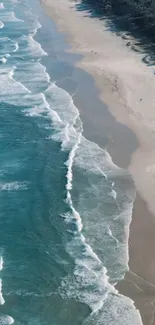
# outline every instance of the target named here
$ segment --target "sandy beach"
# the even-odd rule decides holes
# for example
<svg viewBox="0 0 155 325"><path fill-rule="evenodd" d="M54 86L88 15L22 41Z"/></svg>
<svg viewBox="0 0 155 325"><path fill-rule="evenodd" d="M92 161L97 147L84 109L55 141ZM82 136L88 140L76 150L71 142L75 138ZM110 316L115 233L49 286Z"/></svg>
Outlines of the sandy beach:
<svg viewBox="0 0 155 325"><path fill-rule="evenodd" d="M130 143L124 147L117 145L120 151L120 155L111 148L110 153L115 163L122 167L128 168L133 177L137 191L137 197L134 204L133 217L130 229L129 248L129 254L130 258L129 263L130 270L126 275L124 280L116 286L122 293L130 297L134 300L136 306L140 311L144 325L148 325L155 324L154 312L155 304L155 274L154 270L155 262L155 256L154 252L155 242L155 202L154 198L155 186L154 178L155 176L155 150L154 146L155 134L155 83L154 68L150 66L145 65L142 61L143 54L134 52L126 45L128 41L119 36L109 30L106 23L95 18L90 18L87 12L76 10L75 4L67 0L61 0L59 1L41 0L45 10L53 19L61 32L66 33L66 38L71 46L70 52L82 54L82 58L77 64L78 67L86 71L93 76L96 85L100 92L100 99L109 106L108 108L116 121L123 124L133 131L135 135L133 149L129 159L125 159L125 155L129 154ZM94 127L98 128L97 119L94 111ZM124 151L124 157L121 153L121 147ZM126 138L125 144L131 140ZM101 125L98 132L102 132Z"/></svg>

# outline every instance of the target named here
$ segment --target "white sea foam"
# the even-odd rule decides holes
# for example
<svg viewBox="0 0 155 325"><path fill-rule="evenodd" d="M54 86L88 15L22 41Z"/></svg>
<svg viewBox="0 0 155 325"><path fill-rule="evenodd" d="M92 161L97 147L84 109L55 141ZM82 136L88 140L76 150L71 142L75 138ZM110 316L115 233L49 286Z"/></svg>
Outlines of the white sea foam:
<svg viewBox="0 0 155 325"><path fill-rule="evenodd" d="M97 167L97 168L101 174L102 175L104 176L106 180L108 179L107 175L102 171L100 167Z"/></svg>
<svg viewBox="0 0 155 325"><path fill-rule="evenodd" d="M17 182L16 180L16 182L0 183L0 191L11 191L26 190L27 188L27 184L23 182Z"/></svg>
<svg viewBox="0 0 155 325"><path fill-rule="evenodd" d="M29 34L28 36L23 36L22 35L21 40L26 41L27 41L27 49L24 49L23 52L26 50L30 52L31 54L32 52L33 57L39 57L46 56L47 54L43 49L40 44L36 41L35 41L33 37L34 35Z"/></svg>
<svg viewBox="0 0 155 325"><path fill-rule="evenodd" d="M66 176L67 180L66 186L67 194L66 201L71 209L71 210L73 214L75 219L76 219L78 228L78 231L81 232L82 228L83 227L81 218L79 214L75 209L73 205L71 194L72 185L73 175L72 170L74 159L76 152L77 149L80 144L81 138L81 134L79 134L78 137L77 141L70 152L69 155L68 161L66 163L67 167L68 167Z"/></svg>
<svg viewBox="0 0 155 325"><path fill-rule="evenodd" d="M34 19L33 17L33 22L32 26L34 27L34 31L33 36L37 33L38 29L40 29L42 26L39 21L38 21L36 16L33 15Z"/></svg>
<svg viewBox="0 0 155 325"><path fill-rule="evenodd" d="M1 313L0 320L0 325L10 325L14 323L14 319L11 316L7 315L3 315L3 317ZM5 301L3 297L2 290L2 280L0 277L0 305L4 305L5 303ZM3 267L3 258L1 255L0 260L0 271L2 271Z"/></svg>
<svg viewBox="0 0 155 325"><path fill-rule="evenodd" d="M62 280L59 294L74 298L89 305L92 310L92 314L98 314L102 309L108 298L112 294L117 296L117 292L112 285L109 284L108 280L107 271L99 258L88 243L81 232L83 228L82 220L79 213L74 207L72 198L73 174L72 169L74 165L90 173L103 176L105 182L110 182L111 191L107 195L111 193L112 199L117 200L117 193L113 188L115 183L110 181L113 176L122 176L127 173L116 166L112 161L110 156L106 150L102 150L98 145L87 140L82 135L82 128L77 127L77 120L79 120L79 115L70 96L53 84L45 93L51 108L56 110L62 121L54 124L57 132L53 140L62 141L62 146L63 150L70 150L68 160L66 163L67 168L66 201L72 211L63 216L66 220L67 226L72 225L72 221L76 222L77 228L73 231L75 235L72 241L67 246L67 250L72 257L74 258L75 262L74 276L69 276ZM120 252L123 252L122 263L125 263L127 268L128 256L128 232L123 243L119 245L117 237L109 229L109 235L116 243L117 249L120 248ZM131 211L127 208L129 216L127 220L131 221ZM91 211L89 211L90 217L88 222L91 222L92 216ZM126 222L126 228L129 229L128 221L123 221ZM95 292L90 289L93 285ZM100 201L103 198L99 194ZM96 236L95 231L92 239ZM77 255L80 250L80 256ZM124 307L122 304L122 312Z"/></svg>
<svg viewBox="0 0 155 325"><path fill-rule="evenodd" d="M109 226L108 227L108 235L114 239L119 246L119 242L117 238L113 236L113 234Z"/></svg>
<svg viewBox="0 0 155 325"><path fill-rule="evenodd" d="M13 21L15 21L18 22L16 21L20 22L24 22L24 20L22 20L16 17L14 12L11 12L12 20Z"/></svg>
<svg viewBox="0 0 155 325"><path fill-rule="evenodd" d="M4 23L0 21L0 28L1 30L4 26Z"/></svg>
<svg viewBox="0 0 155 325"><path fill-rule="evenodd" d="M2 315L4 316L0 316L0 325L10 325L14 323L14 320L11 316L7 315Z"/></svg>
<svg viewBox="0 0 155 325"><path fill-rule="evenodd" d="M0 277L0 305L2 305L6 302L5 301L2 294L2 280Z"/></svg>
<svg viewBox="0 0 155 325"><path fill-rule="evenodd" d="M42 94L42 98L46 108L48 111L49 115L52 119L52 121L55 127L58 127L59 124L59 127L63 123L59 115L56 110L52 109L52 108L49 104L46 99L45 94L42 93L41 96Z"/></svg>
<svg viewBox="0 0 155 325"><path fill-rule="evenodd" d="M14 66L13 65L12 70L9 71L8 74L9 79L14 82L14 88L16 85L20 88L21 88L22 93L24 90L24 94L26 92L27 93L31 93L31 91L24 86L21 82L17 81L12 77L14 77L14 73L16 69L16 66Z"/></svg>
<svg viewBox="0 0 155 325"><path fill-rule="evenodd" d="M52 138L56 141L57 141L61 142L61 146L62 150L72 150L73 147L76 143L77 138L79 133L81 133L81 129L82 125L80 120L79 117L79 112L75 106L71 97L66 91L58 87L53 83L50 86L45 92L46 100L50 104L50 108L52 115L51 114L52 121L53 123L53 116L54 118L54 125L56 130L55 134L53 134ZM76 126L78 130L78 134L77 132L74 126L77 122L78 125Z"/></svg>
<svg viewBox="0 0 155 325"><path fill-rule="evenodd" d="M136 309L133 304L132 300L119 294L115 288L109 284L106 269L102 265L102 263L96 255L88 244L80 249L81 243L81 236L77 236L73 241L68 244L68 251L74 259L76 263L73 276L68 276L63 279L61 285L59 289L60 295L66 299L66 294L69 299L75 299L90 306L92 311L88 317L84 320L83 325L91 325L95 324L100 325L104 323L106 325L113 324L113 325L117 324L121 325L142 324L140 314ZM84 240L85 243L85 237Z"/></svg>
<svg viewBox="0 0 155 325"><path fill-rule="evenodd" d="M74 208L71 195L73 176L72 170L75 156L77 150L80 145L81 139L81 134L79 134L79 138L73 147L74 148L70 151L69 158L66 164L68 168L66 178L67 176L67 182L66 187L67 193L67 197L66 201L71 209L74 219L76 220L78 233L74 237L71 242L69 242L67 246L67 250L74 259L76 264L74 271L74 277L70 276L63 279L60 289L60 295L67 294L68 297L77 299L84 303L88 304L91 308L93 313L97 313L103 306L108 294L109 290L114 293L118 292L109 284L106 269L99 258L92 249L90 245L87 244L85 237L81 233L83 226L81 218L78 212ZM73 220L71 215L67 214L66 217L68 223ZM95 290L91 291L91 295L89 287L94 286Z"/></svg>
<svg viewBox="0 0 155 325"><path fill-rule="evenodd" d="M2 63L6 63L7 61L8 60L4 57L0 58L0 60Z"/></svg>
<svg viewBox="0 0 155 325"><path fill-rule="evenodd" d="M108 325L132 325L130 324L138 325L142 325L142 321L141 318L139 311L135 308L133 303L132 300L124 296L117 294L113 294L109 293L106 298L106 300L104 304L104 308L99 309L96 313L92 313L83 321L82 325L103 325L101 324Z"/></svg>
<svg viewBox="0 0 155 325"><path fill-rule="evenodd" d="M10 316L6 316L7 318L6 319L9 325L13 324L14 323L14 319Z"/></svg>
<svg viewBox="0 0 155 325"><path fill-rule="evenodd" d="M25 109L24 112L26 116L31 116L32 117L37 116L41 116L39 115L43 113L47 110L45 108L41 109L43 108L39 107L36 106L30 109Z"/></svg>
<svg viewBox="0 0 155 325"><path fill-rule="evenodd" d="M47 54L42 48L40 44L34 40L33 36L41 25L38 25L31 34L22 36L14 46L18 55L26 60L27 55L34 60L23 65L23 70L21 64L11 69L1 71L0 80L0 90L1 100L10 103L21 106L22 105L26 106L25 114L32 116L41 114L47 111L52 120L51 122L55 133L52 138L62 143L62 150L68 151L68 159L66 163L67 170L66 177L66 200L69 210L67 214L63 216L67 223L67 229L72 231L72 224L77 225L72 232L73 238L68 244L66 249L73 258L75 262L74 274L65 278L62 282L60 288L60 293L76 299L89 305L92 310L90 325L93 317L97 317L104 307L105 308L109 299L122 309L130 303L129 298L125 306L123 303L123 299L109 282L108 268L105 267L101 259L94 250L94 244L87 235L89 230L89 232L93 231L92 240L97 240L103 229L103 238L104 236L104 222L107 230L107 224L106 220L98 220L102 215L99 207L104 195L104 189L108 188L105 200L110 200L107 202L117 201L120 197L113 188L114 184L110 182L113 176L122 176L125 172L113 164L110 156L106 151L101 149L98 145L87 140L82 135L82 123L79 117L79 112L75 106L72 98L66 91L58 87L54 84L51 84L46 91L38 94L38 84L42 81L42 86L51 82L45 68L35 60ZM73 166L98 178L100 183L96 184L90 182L90 191L86 193L89 201L98 198L100 201L94 209L85 211L85 203L84 206L79 193L79 201L81 205L79 209L74 205L73 186ZM116 227L110 225L108 237L117 240L117 247L122 253L122 264L128 263L127 248L128 230L131 217L131 209L129 212L127 203L125 212L116 216L115 221L121 217L124 222L124 229L127 234L121 245L117 238L118 234ZM0 183L0 191L13 191L26 189L28 185L18 182L12 182L8 183ZM82 233L83 223L85 228L86 239ZM83 195L83 188L81 188L81 195L85 200L85 195ZM125 215L128 211L129 215L126 222ZM88 227L86 227L87 216L88 218ZM89 227L93 224L92 231ZM4 15L4 21L8 17ZM113 197L110 196L109 193L113 193ZM10 324L14 321L10 318ZM13 14L11 19L15 19ZM102 319L101 323L103 323L103 314ZM6 53L10 52L8 49ZM97 320L95 323L99 324Z"/></svg>
<svg viewBox="0 0 155 325"><path fill-rule="evenodd" d="M23 99L19 97L22 94L27 94L31 92L21 83L16 81L15 81L13 77L14 75L14 70L17 68L15 67L11 68L13 69L5 68L7 69L1 68L0 71L0 90L1 102L4 102L16 105L20 99L20 101L21 103Z"/></svg>
<svg viewBox="0 0 155 325"><path fill-rule="evenodd" d="M40 91L42 91L48 87L50 80L49 74L46 72L46 68L37 61L38 62L23 62L25 63L18 64L18 68L16 72L15 70L15 79L20 81L21 80L22 80L22 84L28 89L32 89L30 90L34 93L38 93L40 89Z"/></svg>
<svg viewBox="0 0 155 325"><path fill-rule="evenodd" d="M116 201L117 193L116 191L112 189L110 193L109 192L109 196L113 197Z"/></svg>
<svg viewBox="0 0 155 325"><path fill-rule="evenodd" d="M18 42L16 42L15 45L15 50L14 48L13 52L17 52L19 48Z"/></svg>
<svg viewBox="0 0 155 325"><path fill-rule="evenodd" d="M0 9L5 9L3 2L1 2L0 5Z"/></svg>
<svg viewBox="0 0 155 325"><path fill-rule="evenodd" d="M68 123L70 126L74 125L74 124L79 116L79 112L75 105L74 104L72 97L70 96L68 92L60 88L54 83L52 83L46 91L45 94L49 103L50 103L50 107L56 111L59 115L62 121L63 121L64 127L65 128Z"/></svg>
<svg viewBox="0 0 155 325"><path fill-rule="evenodd" d="M117 291L108 282L108 278L106 268L103 266L101 261L93 251L90 245L87 244L85 239L81 233L83 225L79 212L74 207L71 194L72 188L73 174L72 172L73 164L84 170L88 170L94 174L103 176L103 179L107 182L115 175L123 175L124 171L114 165L109 154L100 148L95 144L85 139L82 135L81 123L79 123L79 113L76 107L75 107L72 99L67 92L52 84L45 93L42 93L43 111L46 109L51 117L56 132L52 138L62 142L62 150L70 150L68 160L66 163L67 169L66 179L67 177L66 189L67 193L66 200L71 210L64 217L68 225L75 221L77 226L76 231L75 232L79 243L85 251L84 255L78 258L77 257L77 251L74 252L74 246L77 250L76 236L67 248L68 252L74 257L76 264L74 275L76 279L69 278L63 280L60 290L62 295L64 290L66 294L88 304L92 309L92 313L97 313L101 310L107 299L109 292L117 295ZM41 112L36 105L36 107L26 112L32 116ZM92 282L95 288L95 293L90 295L89 286L91 287ZM110 229L109 236L116 240L117 245L119 240L113 235ZM123 243L123 248L126 253L127 247L127 240L126 243L126 247ZM114 181L111 184L111 192L113 191ZM128 261L125 257L124 264ZM117 197L115 193L115 200Z"/></svg>
<svg viewBox="0 0 155 325"><path fill-rule="evenodd" d="M26 8L28 9L24 10L24 19L26 22L27 23L28 21L28 28L30 28L29 30L30 34L34 36L36 34L37 30L41 28L42 26L40 22L39 22L37 18L38 18L35 14L30 11L28 7Z"/></svg>
<svg viewBox="0 0 155 325"><path fill-rule="evenodd" d="M24 96L24 106L27 107L27 108L23 110L24 114L28 116L39 116L41 114L45 113L47 116L47 113L49 109L48 104L45 99L45 97L43 93L35 94L31 94L33 93ZM22 104L20 98L18 104L21 105L23 105L23 102Z"/></svg>
<svg viewBox="0 0 155 325"><path fill-rule="evenodd" d="M43 113L46 113L52 120L52 124L56 126L63 124L58 114L55 110L52 110L48 102L47 101L45 96L44 93L35 94L31 93L33 94L28 95L30 94L24 96L24 106L29 107L23 110L23 112L28 116L38 116ZM18 104L21 105L23 104L20 99L19 100Z"/></svg>
<svg viewBox="0 0 155 325"><path fill-rule="evenodd" d="M1 12L1 18L2 22L7 22L5 23L10 22L22 22L24 21L16 17L14 12L12 11L10 12Z"/></svg>
<svg viewBox="0 0 155 325"><path fill-rule="evenodd" d="M14 72L15 68L16 69L15 65L12 69L12 70L9 71L8 74L9 79L13 80Z"/></svg>
<svg viewBox="0 0 155 325"><path fill-rule="evenodd" d="M18 43L14 41L7 37L1 37L0 39L1 47L0 54L5 56L8 57L11 55L8 53L16 52L17 48L17 44L15 43Z"/></svg>
<svg viewBox="0 0 155 325"><path fill-rule="evenodd" d="M66 187L66 201L72 211L63 216L69 226L73 221L76 222L77 228L75 231L75 236L71 242L67 246L67 250L74 259L76 264L74 272L74 275L76 279L68 277L62 281L60 291L61 295L66 294L71 297L75 297L79 300L88 304L92 308L93 312L97 312L103 305L109 290L116 292L116 290L108 283L108 279L106 269L98 257L92 249L86 242L85 238L81 233L83 226L79 212L75 208L73 204L71 192L72 190L73 173L72 169L76 159L78 160L79 154L77 156L77 153L82 144L81 143L84 139L82 136L82 126L79 122L79 113L76 107L75 107L72 99L67 92L52 84L45 93L51 108L57 112L61 120L59 120L54 124L57 132L54 139L58 141L62 141L62 150L70 150L68 159L66 163L67 169L66 180L67 178ZM95 292L90 294L88 287L94 284L96 288ZM78 258L77 249L77 248L81 246L80 255ZM105 178L107 178L106 174L103 173ZM87 151L85 151L86 156Z"/></svg>
<svg viewBox="0 0 155 325"><path fill-rule="evenodd" d="M3 267L3 257L1 255L0 260L0 271L2 271Z"/></svg>
<svg viewBox="0 0 155 325"><path fill-rule="evenodd" d="M83 137L82 142L82 146L80 146L76 160L76 164L81 168L92 171L94 173L103 175L106 180L110 175L117 173L121 175L123 173L127 173L113 163L111 157L107 151L102 149L95 143L89 141ZM86 159L86 154L88 158L90 159Z"/></svg>
<svg viewBox="0 0 155 325"><path fill-rule="evenodd" d="M92 313L96 313L103 308L105 302L110 292L113 294L117 294L117 290L113 286L109 284L108 280L107 271L103 265L99 258L92 249L91 246L86 243L86 240L82 233L77 233L70 243L68 243L67 248L68 253L74 258L75 263L75 267L73 276L68 276L62 280L61 285L59 291L62 296L63 297L67 295L67 297L76 299L83 303L89 305L92 310Z"/></svg>
<svg viewBox="0 0 155 325"><path fill-rule="evenodd" d="M110 257L106 263L108 268L112 270L111 275L111 281L117 281L123 277L125 272L128 268L128 245L129 227L131 220L133 204L135 192L132 184L129 188L117 187L117 193L114 187L114 182L110 179L120 179L122 184L129 176L127 172L119 168L112 163L111 158L109 160L109 154L100 148L94 143L82 138L81 144L78 149L74 161L75 166L85 171L86 181L89 176L89 188L84 185L78 197L78 209L84 221L86 235L89 239L89 243L98 249L98 247L104 247L102 257L104 261L108 244L111 250L111 260ZM111 220L111 230L116 240L115 241L118 245L111 245L111 241L104 235L106 233L107 225ZM117 273L115 273L116 268L113 266L119 261L120 268L117 267ZM109 205L112 213L107 209ZM91 198L91 210L90 207L90 196ZM129 178L128 182L132 182Z"/></svg>
<svg viewBox="0 0 155 325"><path fill-rule="evenodd" d="M74 140L75 142L71 150L70 151L68 161L66 162L67 170L66 179L67 177L66 189L67 193L66 197L66 201L71 209L72 214L68 213L64 216L68 224L75 220L77 225L77 230L75 235L73 239L67 246L67 250L74 259L76 264L74 272L75 277L67 277L62 281L60 290L61 296L65 292L70 297L78 298L81 302L88 303L94 313L95 313L103 307L105 301L109 291L116 292L116 290L109 284L107 275L107 271L99 258L92 249L91 246L86 243L86 240L82 233L83 224L79 213L78 213L74 207L71 194L73 177L73 173L72 170L76 154L81 144L82 136L82 129L78 134L74 127L76 121L74 116L74 118L71 125L75 134ZM89 292L89 286L93 285L95 286L95 292ZM70 125L67 122L67 143L70 139L68 130ZM78 256L78 251L80 251L80 256Z"/></svg>

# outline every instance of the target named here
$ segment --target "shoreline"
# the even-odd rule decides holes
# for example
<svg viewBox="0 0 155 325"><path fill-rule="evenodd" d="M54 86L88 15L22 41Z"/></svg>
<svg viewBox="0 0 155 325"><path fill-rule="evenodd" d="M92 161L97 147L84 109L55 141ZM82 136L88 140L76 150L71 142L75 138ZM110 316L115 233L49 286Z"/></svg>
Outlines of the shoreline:
<svg viewBox="0 0 155 325"><path fill-rule="evenodd" d="M52 0L52 3L47 0L40 0L48 16L51 16L56 23L59 30L65 35L67 40L71 47L67 51L68 53L81 54L82 58L76 64L77 67L82 69L92 75L95 81L95 84L100 91L99 95L104 104L107 104L111 114L115 117L116 121L126 126L133 131L137 138L138 147L132 155L132 160L128 168L132 175L137 188L141 196L147 203L150 211L155 215L155 200L152 194L155 190L155 183L153 179L155 175L155 150L154 146L155 140L155 113L154 109L155 103L155 69L151 66L147 66L142 62L143 54L134 52L126 46L127 41L108 30L104 23L96 18L90 18L86 11L76 11L75 4L73 0L59 0L59 2Z"/></svg>
<svg viewBox="0 0 155 325"><path fill-rule="evenodd" d="M118 153L114 151L114 147L108 150L112 157L114 162L119 166L124 168L128 168L132 174L138 190L137 197L134 203L133 218L130 228L129 245L129 271L126 275L124 280L117 284L117 289L123 294L130 297L135 302L135 306L140 310L143 322L144 325L148 325L155 324L154 317L155 283L155 277L153 273L153 269L155 265L155 257L153 265L153 248L155 244L155 220L150 211L153 211L154 203L152 199L150 200L147 195L144 198L143 184L140 183L140 177L143 169L141 171L137 178L137 167L141 168L138 164L141 158L148 152L147 147L147 139L150 139L149 145L150 153L153 144L154 136L149 138L149 131L144 124L140 125L137 120L133 120L131 112L123 99L119 94L119 90L123 84L118 82L114 75L110 75L111 79L105 74L103 78L104 71L101 71L101 76L96 69L96 56L98 55L91 46L91 40L89 40L86 49L75 42L74 35L76 38L76 31L73 31L71 36L69 38L70 30L70 26L65 23L66 19L61 16L64 9L63 5L61 12L57 12L63 2L62 0L60 5L54 1L48 7L48 0L42 0L46 13L54 19L60 30L67 33L67 38L73 49L68 52L83 54L84 58L78 62L77 66L91 74L95 79L97 88L101 91L102 87L107 90L106 96L104 92L100 92L100 99L108 104L108 108L115 117L117 121L125 125L136 133L136 137L129 142L137 143L131 147L130 162L129 159L125 160L128 150L124 148L125 152L124 156L119 157ZM89 18L78 13L77 17L84 22L85 17L89 23L94 28L96 21L92 24ZM72 8L68 7L66 15L73 11ZM150 158L152 162L154 158L154 152ZM138 156L138 163L134 165L134 163ZM147 201L147 205L141 197L143 193L143 198ZM102 53L99 53L99 60L102 56ZM144 140L144 135L148 136ZM113 110L113 104L116 111ZM146 180L144 176L144 185ZM138 132L135 131L137 126ZM152 186L148 192L150 193ZM143 168L146 167L143 163ZM49 10L47 13L47 7ZM149 238L149 244L147 242ZM109 98L110 95L112 99ZM145 131L143 136L144 129Z"/></svg>
<svg viewBox="0 0 155 325"><path fill-rule="evenodd" d="M144 325L155 325L155 283L154 268L155 262L153 259L154 254L155 236L155 223L154 216L149 212L146 204L137 193L136 199L134 203L133 212L133 216L132 221L130 226L129 243L129 270L126 274L124 280L118 283L116 287L120 293L131 298L134 302L136 307L140 312L142 319Z"/></svg>

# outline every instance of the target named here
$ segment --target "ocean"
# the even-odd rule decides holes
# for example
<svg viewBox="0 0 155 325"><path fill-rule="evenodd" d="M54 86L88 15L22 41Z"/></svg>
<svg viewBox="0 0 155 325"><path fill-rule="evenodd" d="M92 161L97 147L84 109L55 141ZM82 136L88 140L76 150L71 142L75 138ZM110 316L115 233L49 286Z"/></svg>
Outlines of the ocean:
<svg viewBox="0 0 155 325"><path fill-rule="evenodd" d="M65 78L68 60L73 60L66 51L63 36L57 30L53 22L44 13L38 1L22 0L6 0L0 6L0 153L1 157L0 162L0 325L10 324L71 325L101 324L106 325L137 325L141 324L141 318L132 301L115 290L115 284L123 278L128 268L128 240L135 190L132 179L128 172L115 165L106 149L101 149L97 144L86 139L83 134L83 125L78 109L74 103L74 96L57 85L60 78Z"/></svg>

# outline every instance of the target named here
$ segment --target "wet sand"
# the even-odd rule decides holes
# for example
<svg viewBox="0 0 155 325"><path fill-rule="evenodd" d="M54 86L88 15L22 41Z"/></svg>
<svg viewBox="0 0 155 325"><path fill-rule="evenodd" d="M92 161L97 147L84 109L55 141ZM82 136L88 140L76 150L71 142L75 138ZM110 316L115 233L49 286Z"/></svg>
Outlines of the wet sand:
<svg viewBox="0 0 155 325"><path fill-rule="evenodd" d="M139 309L142 317L143 325L155 325L155 255L154 251L155 243L155 220L153 215L148 211L146 203L143 201L137 193L137 197L134 204L133 215L132 222L130 227L129 246L129 265L130 271L126 275L124 280L117 285L117 289L123 294L130 297L135 302L135 306Z"/></svg>
<svg viewBox="0 0 155 325"><path fill-rule="evenodd" d="M141 65L141 57L135 58L135 53L130 53L129 56L133 61L136 75L134 80L134 69L129 75L129 80L127 80L128 74L121 77L115 74L117 69L116 62L112 67L111 74L104 69L100 69L96 65L98 61L102 67L102 55L103 57L103 67L105 64L105 55L98 46L98 40L91 42L92 34L88 37L90 33L89 28L87 31L87 37L84 44L80 39L79 32L75 27L70 31L71 18L76 21L75 9L64 7L63 0L58 3L53 0L50 5L48 0L41 1L48 6L48 12L58 25L61 31L69 33L70 37L66 36L71 44L73 52L83 54L85 58L78 62L78 66L92 74L100 92L95 88L94 81L79 69L74 71L80 71L72 77L72 81L77 82L79 86L74 96L75 103L80 111L81 118L84 124L84 131L85 135L88 139L96 142L102 147L106 146L115 163L121 167L129 169L133 176L137 189L137 197L134 203L133 217L130 229L129 248L129 266L130 270L126 275L124 280L117 285L118 290L123 294L132 298L135 302L136 307L140 310L144 325L148 325L155 324L154 316L155 286L155 255L154 251L155 243L155 222L154 209L155 201L153 196L155 185L153 174L154 170L155 153L154 148L154 112L152 106L148 110L148 115L145 106L147 100L147 108L150 101L148 96L152 95L149 90L144 93L143 82L144 77L145 83L152 74L151 70L147 71L147 67ZM96 23L99 28L98 22L87 17L82 17L83 13L78 13L77 16L81 20L77 20L77 25L80 21L85 27L85 20L90 21L86 27L91 26L92 30L99 33L102 41L103 35L96 26ZM137 87L138 97L143 90L143 103L137 98L131 84L139 80L139 85L135 83L134 88ZM67 88L67 83L62 81L60 86ZM119 58L120 52L116 45L116 50ZM152 93L154 89L153 79L151 79L152 85ZM96 101L96 97L100 97L103 101ZM121 45L126 49L125 45L121 39ZM108 42L106 52L108 58ZM70 19L70 9L73 15ZM131 105L134 100L137 105ZM128 87L130 88L128 94L126 90ZM78 100L78 93L80 97L80 103ZM84 94L89 93L89 98ZM132 62L129 60L129 67ZM60 9L60 4L62 4L62 8ZM142 72L139 70L142 66ZM65 21L67 16L68 22ZM103 102L108 104L107 107ZM118 37L113 35L115 39Z"/></svg>

